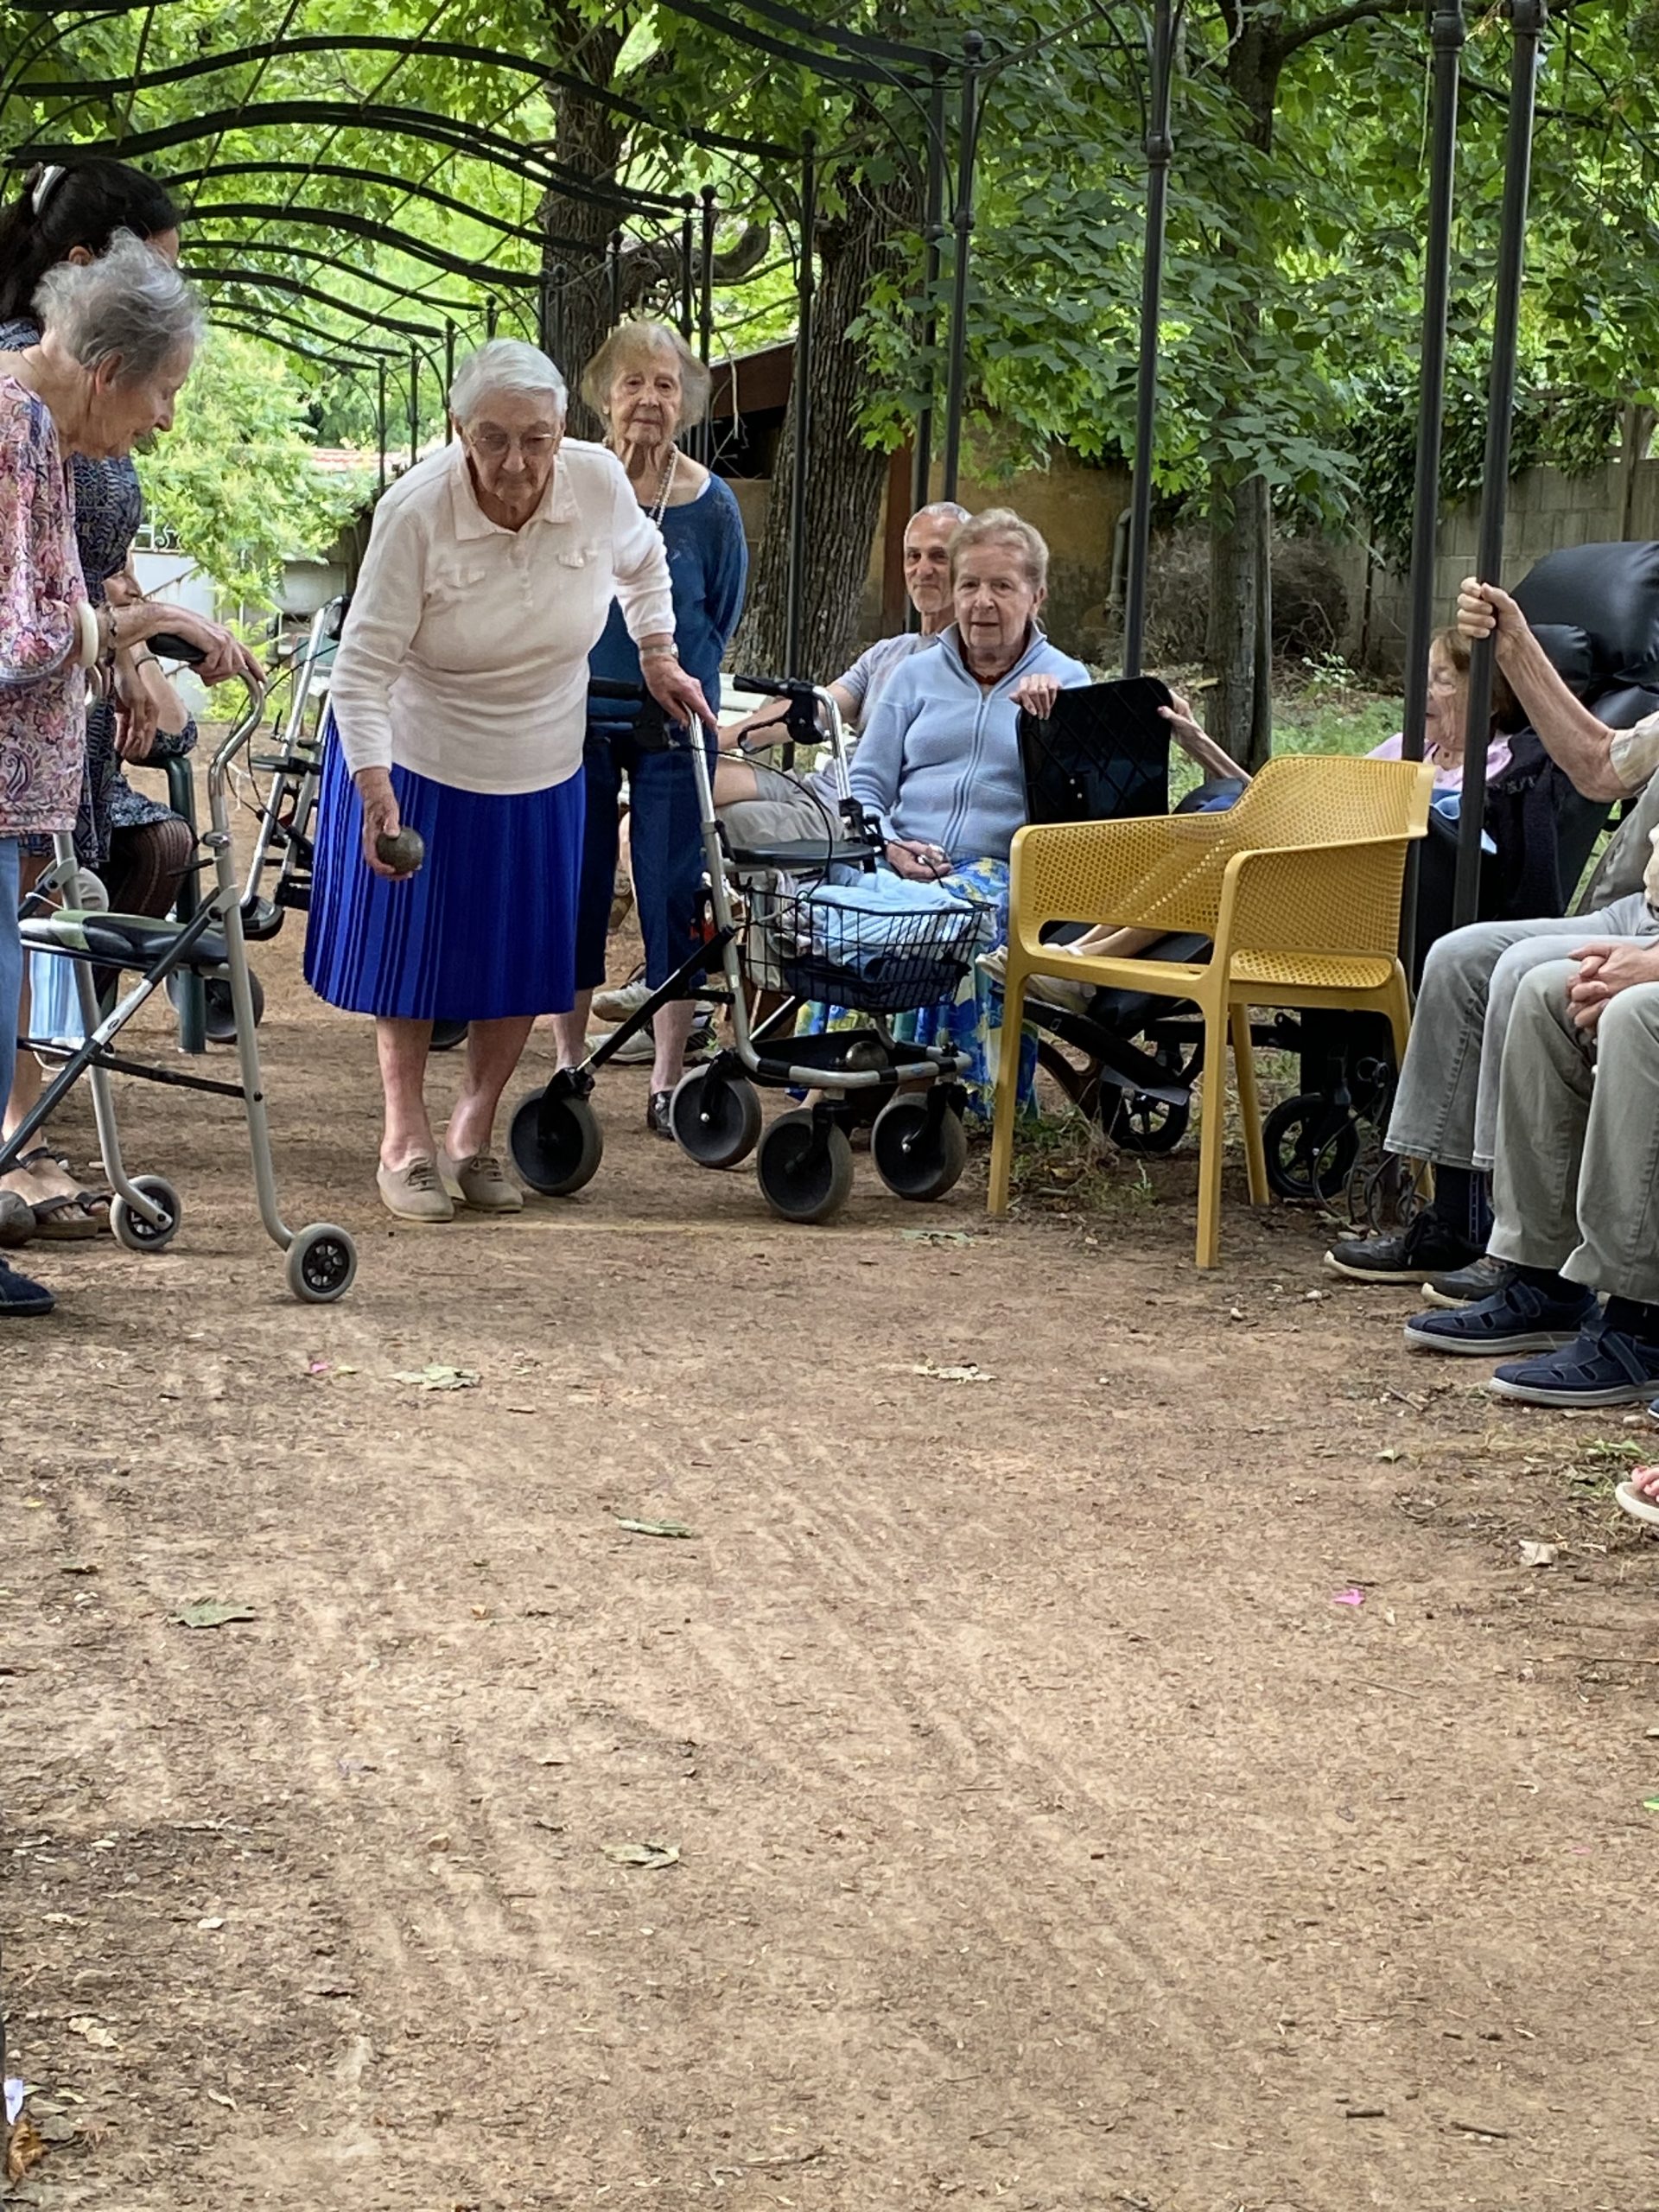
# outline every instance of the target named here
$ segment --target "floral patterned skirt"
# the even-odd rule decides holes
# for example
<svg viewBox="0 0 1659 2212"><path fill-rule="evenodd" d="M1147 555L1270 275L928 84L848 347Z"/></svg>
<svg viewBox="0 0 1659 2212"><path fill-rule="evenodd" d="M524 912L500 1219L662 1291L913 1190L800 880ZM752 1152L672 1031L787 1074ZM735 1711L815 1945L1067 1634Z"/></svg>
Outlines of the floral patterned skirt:
<svg viewBox="0 0 1659 2212"><path fill-rule="evenodd" d="M967 1091L966 1116L969 1126L990 1126L1001 1040L1002 988L972 964L953 999L893 1016L891 1027L900 1041L953 1049L963 1058L962 1081ZM942 887L986 910L984 944L988 949L1007 940L1009 871L1007 862L986 859L966 864L943 880ZM817 1001L804 1006L797 1020L797 1034L814 1034L868 1026L871 1016ZM1021 1036L1016 1111L1022 1118L1035 1116L1036 1033L1027 1024Z"/></svg>

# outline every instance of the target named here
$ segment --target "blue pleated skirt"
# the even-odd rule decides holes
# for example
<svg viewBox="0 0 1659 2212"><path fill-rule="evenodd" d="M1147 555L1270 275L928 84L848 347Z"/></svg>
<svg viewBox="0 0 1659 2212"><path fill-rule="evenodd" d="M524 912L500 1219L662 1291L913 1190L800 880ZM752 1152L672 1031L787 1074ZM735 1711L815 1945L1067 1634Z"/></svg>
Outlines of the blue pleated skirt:
<svg viewBox="0 0 1659 2212"><path fill-rule="evenodd" d="M416 875L393 882L372 874L361 855L361 804L330 727L317 808L313 886L304 957L306 980L324 1001L349 1011L402 1019L472 1021L569 1011L574 1003L575 929L583 838L584 779L581 768L562 784L530 793L497 796L461 791L395 766L391 772L403 823L421 833L427 853Z"/></svg>

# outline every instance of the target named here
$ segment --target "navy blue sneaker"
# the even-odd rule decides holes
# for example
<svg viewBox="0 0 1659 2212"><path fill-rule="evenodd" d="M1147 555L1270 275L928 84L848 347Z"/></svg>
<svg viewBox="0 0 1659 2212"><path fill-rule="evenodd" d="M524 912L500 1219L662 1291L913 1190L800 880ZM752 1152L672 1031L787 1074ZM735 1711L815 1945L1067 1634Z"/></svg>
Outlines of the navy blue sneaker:
<svg viewBox="0 0 1659 2212"><path fill-rule="evenodd" d="M1659 1385L1659 1344L1643 1342L1626 1332L1607 1326L1605 1316L1598 1316L1571 1344L1549 1356L1499 1367L1487 1387L1494 1395L1529 1403L1558 1408L1609 1408L1644 1402Z"/></svg>
<svg viewBox="0 0 1659 2212"><path fill-rule="evenodd" d="M0 1261L0 1319L38 1317L51 1313L55 1303L53 1294L42 1286Z"/></svg>
<svg viewBox="0 0 1659 2212"><path fill-rule="evenodd" d="M1573 1344L1599 1312L1596 1298L1590 1289L1574 1290L1570 1299L1552 1298L1536 1285L1516 1277L1492 1294L1459 1310L1441 1310L1416 1314L1404 1325L1405 1342L1414 1349L1476 1357L1554 1351Z"/></svg>

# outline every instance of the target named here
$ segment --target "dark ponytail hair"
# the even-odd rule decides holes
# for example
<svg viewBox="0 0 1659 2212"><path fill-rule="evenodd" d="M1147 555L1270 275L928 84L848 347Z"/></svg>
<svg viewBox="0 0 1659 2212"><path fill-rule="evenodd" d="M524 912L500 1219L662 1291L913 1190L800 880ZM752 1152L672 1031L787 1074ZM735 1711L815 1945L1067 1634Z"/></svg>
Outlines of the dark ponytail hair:
<svg viewBox="0 0 1659 2212"><path fill-rule="evenodd" d="M34 296L43 275L80 246L97 257L107 250L116 232L124 230L145 239L180 226L181 212L162 186L137 169L108 157L93 156L59 169L38 165L24 178L20 195L0 213L0 320L32 315Z"/></svg>

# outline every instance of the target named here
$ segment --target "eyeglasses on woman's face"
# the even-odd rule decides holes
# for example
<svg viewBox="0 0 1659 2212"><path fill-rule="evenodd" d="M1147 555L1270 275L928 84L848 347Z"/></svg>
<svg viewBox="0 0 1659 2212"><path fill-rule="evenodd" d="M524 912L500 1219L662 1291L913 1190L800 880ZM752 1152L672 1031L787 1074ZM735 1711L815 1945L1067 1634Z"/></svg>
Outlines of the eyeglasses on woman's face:
<svg viewBox="0 0 1659 2212"><path fill-rule="evenodd" d="M554 453L559 442L557 433L538 429L516 435L493 425L486 424L467 431L467 442L480 456L498 463L515 450L531 469L545 463Z"/></svg>

